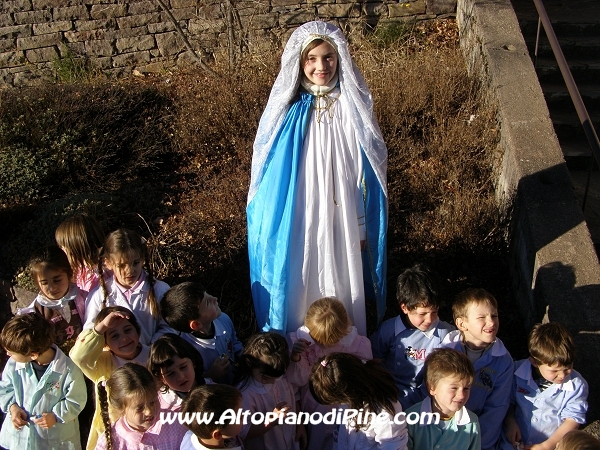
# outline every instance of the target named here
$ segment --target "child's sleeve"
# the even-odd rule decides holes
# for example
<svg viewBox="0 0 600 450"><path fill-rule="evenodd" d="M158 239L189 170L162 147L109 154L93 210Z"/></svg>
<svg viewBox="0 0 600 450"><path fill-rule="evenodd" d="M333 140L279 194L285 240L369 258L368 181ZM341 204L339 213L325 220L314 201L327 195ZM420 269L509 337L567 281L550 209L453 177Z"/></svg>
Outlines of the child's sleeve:
<svg viewBox="0 0 600 450"><path fill-rule="evenodd" d="M109 378L114 368L113 360L111 351L104 351L105 341L104 336L99 334L92 328L83 330L69 354L74 363L82 370L86 377L95 383L104 378Z"/></svg>
<svg viewBox="0 0 600 450"><path fill-rule="evenodd" d="M68 372L65 377L62 388L63 391L61 400L53 407L51 412L53 412L59 422L66 423L75 420L79 415L86 403L87 399L87 389L82 371L77 367L71 364L68 368Z"/></svg>
<svg viewBox="0 0 600 450"><path fill-rule="evenodd" d="M567 419L572 419L580 425L585 423L587 408L588 410L588 404L587 400L588 396L588 383L580 376L571 378L574 386L574 389L568 397L563 400L563 409L558 413L562 423Z"/></svg>
<svg viewBox="0 0 600 450"><path fill-rule="evenodd" d="M395 335L394 334L394 319L382 323L380 326L370 338L373 358L381 359L385 360L393 347Z"/></svg>
<svg viewBox="0 0 600 450"><path fill-rule="evenodd" d="M11 405L15 403L20 406L15 394L14 383L13 378L15 374L15 361L11 358L7 362L2 374L2 378L0 381L0 409L4 412L8 414Z"/></svg>
<svg viewBox="0 0 600 450"><path fill-rule="evenodd" d="M85 302L85 312L83 329L90 329L94 327L94 323L97 316L101 309L102 298L103 292L100 286L98 286L90 292Z"/></svg>

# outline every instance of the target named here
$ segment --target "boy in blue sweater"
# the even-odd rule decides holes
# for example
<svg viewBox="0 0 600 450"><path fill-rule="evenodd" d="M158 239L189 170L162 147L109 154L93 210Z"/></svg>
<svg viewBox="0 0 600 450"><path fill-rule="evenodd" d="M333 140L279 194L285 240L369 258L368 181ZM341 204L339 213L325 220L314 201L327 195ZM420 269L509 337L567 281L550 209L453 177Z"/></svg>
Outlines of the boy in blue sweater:
<svg viewBox="0 0 600 450"><path fill-rule="evenodd" d="M502 432L502 422L509 407L510 399L508 394L512 385L513 361L510 354L501 341L496 336L499 328L499 324L496 299L488 292L483 289L471 288L459 294L453 304L453 316L458 330L448 334L443 341L443 346L455 349L466 355L473 364L476 373L466 407L478 416L481 427L481 450L494 450Z"/></svg>
<svg viewBox="0 0 600 450"><path fill-rule="evenodd" d="M397 298L401 311L400 315L382 323L376 332L370 338L372 347L373 357L383 360L385 366L393 375L400 394L399 400L404 410L423 399L420 389L422 381L422 369L426 359L432 350L441 346L442 339L454 328L449 324L439 320L438 315L439 303L437 295L437 289L430 271L418 264L406 270L397 279Z"/></svg>

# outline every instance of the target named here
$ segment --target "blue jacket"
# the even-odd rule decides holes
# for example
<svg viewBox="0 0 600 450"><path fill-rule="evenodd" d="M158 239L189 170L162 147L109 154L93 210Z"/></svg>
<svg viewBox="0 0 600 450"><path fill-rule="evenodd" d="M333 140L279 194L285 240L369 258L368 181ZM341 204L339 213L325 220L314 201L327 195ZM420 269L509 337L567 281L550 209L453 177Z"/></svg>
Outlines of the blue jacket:
<svg viewBox="0 0 600 450"><path fill-rule="evenodd" d="M483 450L495 449L502 433L502 425L510 404L509 393L512 385L513 369L513 361L511 356L500 339L496 338L492 346L474 363L475 375L469 398L466 404L467 408L478 416L481 427L481 446ZM460 331L453 331L447 335L443 342L444 347L453 348L466 354Z"/></svg>
<svg viewBox="0 0 600 450"><path fill-rule="evenodd" d="M7 413L0 432L0 445L8 449L31 450L74 450L81 449L78 416L85 405L87 398L87 390L82 372L61 350L54 346L56 356L38 382L32 363L19 363L10 357L5 367L0 384L0 408ZM10 406L16 404L27 412L30 417L40 414L51 412L56 415L57 423L49 429L43 429L30 422L20 430L15 429L10 418Z"/></svg>
<svg viewBox="0 0 600 450"><path fill-rule="evenodd" d="M455 327L445 322L439 321L431 326L427 332L416 329L407 329L402 320L401 316L397 316L382 323L375 333L370 338L372 347L373 357L382 359L386 368L393 375L400 394L399 400L404 410L419 402L424 398L419 387L422 382L422 371L426 357L435 349L441 347L442 339Z"/></svg>

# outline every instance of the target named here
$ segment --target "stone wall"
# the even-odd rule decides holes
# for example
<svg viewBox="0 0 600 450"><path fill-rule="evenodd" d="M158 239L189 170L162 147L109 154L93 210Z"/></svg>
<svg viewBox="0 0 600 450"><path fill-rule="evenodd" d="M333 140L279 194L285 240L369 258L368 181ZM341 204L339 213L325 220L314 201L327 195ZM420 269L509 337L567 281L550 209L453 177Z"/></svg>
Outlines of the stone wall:
<svg viewBox="0 0 600 450"><path fill-rule="evenodd" d="M588 422L600 419L600 361L597 356L600 349L600 266L559 145L539 83L510 0L458 0L457 11L461 46L472 70L479 73L486 85L489 100L497 106L501 135L499 147L502 154L497 186L498 197L511 214L510 262L513 291L520 305L528 329L537 322L548 321L562 323L574 335L577 352L575 367L590 384Z"/></svg>
<svg viewBox="0 0 600 450"><path fill-rule="evenodd" d="M93 67L113 76L127 76L135 69L141 72L159 71L174 65L190 63L190 55L170 16L161 8L160 0L3 0L0 9L0 84L17 86L53 78L53 63L62 58L85 57ZM382 0L355 2L337 0L163 0L166 6L193 48L200 56L222 51L232 45L239 47L243 44L248 50L260 43L280 40L294 27L316 18L337 21L340 26L412 20L424 20L454 15L456 0L410 0L406 1Z"/></svg>

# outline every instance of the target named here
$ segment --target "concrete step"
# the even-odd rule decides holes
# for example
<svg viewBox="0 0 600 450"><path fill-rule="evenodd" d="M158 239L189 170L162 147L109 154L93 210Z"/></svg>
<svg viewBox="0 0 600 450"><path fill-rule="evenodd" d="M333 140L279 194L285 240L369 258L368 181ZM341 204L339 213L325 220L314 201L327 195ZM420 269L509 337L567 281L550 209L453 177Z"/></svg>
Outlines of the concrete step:
<svg viewBox="0 0 600 450"><path fill-rule="evenodd" d="M581 83L588 83L597 89L600 78L600 58L588 58L584 59L567 59L567 63L575 81L578 85ZM554 57L550 58L539 58L535 64L536 72L541 83L562 83L564 85L562 74Z"/></svg>
<svg viewBox="0 0 600 450"><path fill-rule="evenodd" d="M594 60L600 59L600 38L597 36L569 36L565 37L558 37L561 48L567 61L579 58L584 58ZM553 57L553 52L546 38L542 38L538 44L538 58ZM533 41L527 43L530 53L533 54L535 45L535 35Z"/></svg>
<svg viewBox="0 0 600 450"><path fill-rule="evenodd" d="M549 108L550 114L557 136L564 141L571 141L585 139L585 135L578 117L573 108L572 110L565 108ZM596 116L591 116L593 126L598 131L600 128L600 119Z"/></svg>
<svg viewBox="0 0 600 450"><path fill-rule="evenodd" d="M547 83L539 80L549 109L561 109L575 112L575 107L568 91L564 83ZM585 106L593 121L600 121L600 83L584 83L576 81L577 87Z"/></svg>
<svg viewBox="0 0 600 450"><path fill-rule="evenodd" d="M560 41L562 36L600 36L600 23L576 23L561 21L560 19L556 20L550 17L553 29ZM537 34L538 23L537 16L532 20L531 18L519 19L519 24L523 35L528 41L532 36L535 43L535 37ZM545 32L542 26L540 33L540 37L545 37Z"/></svg>
<svg viewBox="0 0 600 450"><path fill-rule="evenodd" d="M600 244L600 171L595 170L591 172L590 182L583 212L594 244ZM588 171L571 171L571 177L573 181L576 195L581 206L583 202L588 176Z"/></svg>

